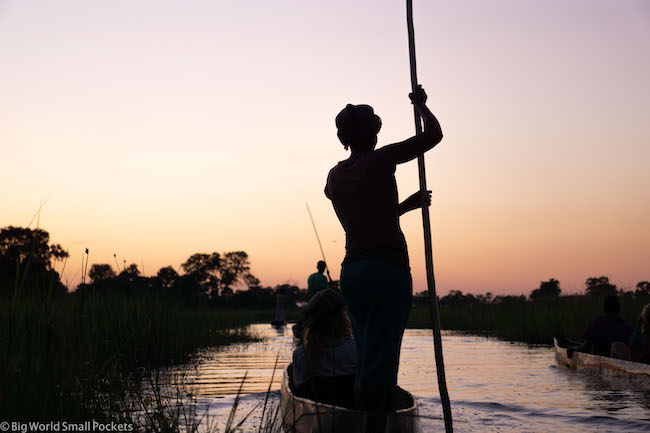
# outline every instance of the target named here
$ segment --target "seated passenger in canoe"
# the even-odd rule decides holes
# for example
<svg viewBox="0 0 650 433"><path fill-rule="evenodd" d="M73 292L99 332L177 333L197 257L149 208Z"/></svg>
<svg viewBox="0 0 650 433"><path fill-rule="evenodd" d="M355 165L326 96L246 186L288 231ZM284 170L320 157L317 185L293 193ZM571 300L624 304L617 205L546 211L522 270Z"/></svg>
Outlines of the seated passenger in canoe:
<svg viewBox="0 0 650 433"><path fill-rule="evenodd" d="M629 359L629 339L634 330L632 326L628 324L619 316L620 306L618 299L615 295L610 295L605 298L603 305L605 314L595 319L589 324L587 329L584 334L585 343L584 350L590 353L603 356L610 356L623 359Z"/></svg>
<svg viewBox="0 0 650 433"><path fill-rule="evenodd" d="M304 344L295 349L293 356L293 379L296 395L321 402L344 407L352 407L357 359L356 345L353 338L350 324L341 295L333 289L325 289L318 292L310 301L305 312L303 324L305 328L304 337Z"/></svg>
<svg viewBox="0 0 650 433"><path fill-rule="evenodd" d="M650 364L650 304L646 304L639 315L638 320L641 325L641 331L634 331L630 337L631 360L635 362L640 362Z"/></svg>

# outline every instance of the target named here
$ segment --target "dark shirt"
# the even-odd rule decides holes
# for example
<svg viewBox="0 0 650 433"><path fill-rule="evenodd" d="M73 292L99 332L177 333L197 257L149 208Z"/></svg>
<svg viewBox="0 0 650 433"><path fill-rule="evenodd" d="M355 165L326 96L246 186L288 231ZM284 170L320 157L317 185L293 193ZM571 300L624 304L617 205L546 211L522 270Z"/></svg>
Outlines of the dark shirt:
<svg viewBox="0 0 650 433"><path fill-rule="evenodd" d="M360 152L352 155L349 159L340 162L330 170L325 191L326 196L332 201L336 213L346 233L346 254L343 264L367 258L383 258L399 266L408 267L408 255L405 239L399 224L398 196L395 175L396 164L401 162L392 145L375 151Z"/></svg>
<svg viewBox="0 0 650 433"><path fill-rule="evenodd" d="M314 296L318 291L326 289L328 286L328 281L327 277L323 274L319 272L311 274L308 278L308 294L310 298Z"/></svg>
<svg viewBox="0 0 650 433"><path fill-rule="evenodd" d="M584 334L586 349L592 353L604 356L610 356L612 343L619 341L629 345L629 336L634 330L634 328L617 315L608 314L594 319L589 325Z"/></svg>

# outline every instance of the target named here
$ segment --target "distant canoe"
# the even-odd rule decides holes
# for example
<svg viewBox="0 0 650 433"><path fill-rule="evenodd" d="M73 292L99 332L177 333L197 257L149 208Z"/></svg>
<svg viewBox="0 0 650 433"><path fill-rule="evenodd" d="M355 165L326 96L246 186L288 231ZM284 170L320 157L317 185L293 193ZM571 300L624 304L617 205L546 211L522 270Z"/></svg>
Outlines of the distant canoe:
<svg viewBox="0 0 650 433"><path fill-rule="evenodd" d="M639 383L650 386L650 365L628 361L571 350L569 342L561 338L554 338L555 354L555 361L557 366L587 373L608 377L624 377Z"/></svg>
<svg viewBox="0 0 650 433"><path fill-rule="evenodd" d="M364 412L317 402L309 399L296 396L292 390L290 376L292 366L288 365L284 372L281 388L281 404L282 422L285 433L340 433L363 432ZM387 432L402 433L414 433L419 431L417 419L417 402L411 394L401 388L397 387L395 398L399 409L389 415L388 420Z"/></svg>

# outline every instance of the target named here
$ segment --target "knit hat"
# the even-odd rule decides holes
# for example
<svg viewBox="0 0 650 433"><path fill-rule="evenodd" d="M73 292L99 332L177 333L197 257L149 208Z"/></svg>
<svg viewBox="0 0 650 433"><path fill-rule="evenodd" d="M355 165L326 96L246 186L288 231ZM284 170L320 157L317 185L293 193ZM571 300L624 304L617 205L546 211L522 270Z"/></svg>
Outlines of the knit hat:
<svg viewBox="0 0 650 433"><path fill-rule="evenodd" d="M373 108L368 105L356 105L348 104L336 117L335 122L338 130L337 134L340 140L344 145L348 146L356 144L356 141L371 136L376 136L382 126L381 119L374 112Z"/></svg>

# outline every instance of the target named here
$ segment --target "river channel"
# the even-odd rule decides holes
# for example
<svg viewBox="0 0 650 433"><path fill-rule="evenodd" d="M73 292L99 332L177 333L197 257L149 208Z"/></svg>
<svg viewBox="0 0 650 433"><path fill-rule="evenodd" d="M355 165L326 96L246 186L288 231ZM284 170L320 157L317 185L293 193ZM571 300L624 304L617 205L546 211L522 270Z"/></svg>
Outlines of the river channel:
<svg viewBox="0 0 650 433"><path fill-rule="evenodd" d="M637 387L633 382L595 377L555 367L553 349L547 346L535 346L443 331L443 344L446 374L456 432L650 432L650 390ZM240 387L242 392L235 418L235 425L249 412L253 411L242 426L241 432L257 431L261 420L262 408L270 385L271 392L267 407L277 406L282 370L290 361L293 347L290 327L277 330L266 324L251 326L251 331L264 339L257 342L232 345L202 353L200 363L188 378L194 385L198 412L204 414L222 431ZM422 433L444 432L433 351L431 330L408 329L403 340L399 379L399 385L416 396L420 409Z"/></svg>

